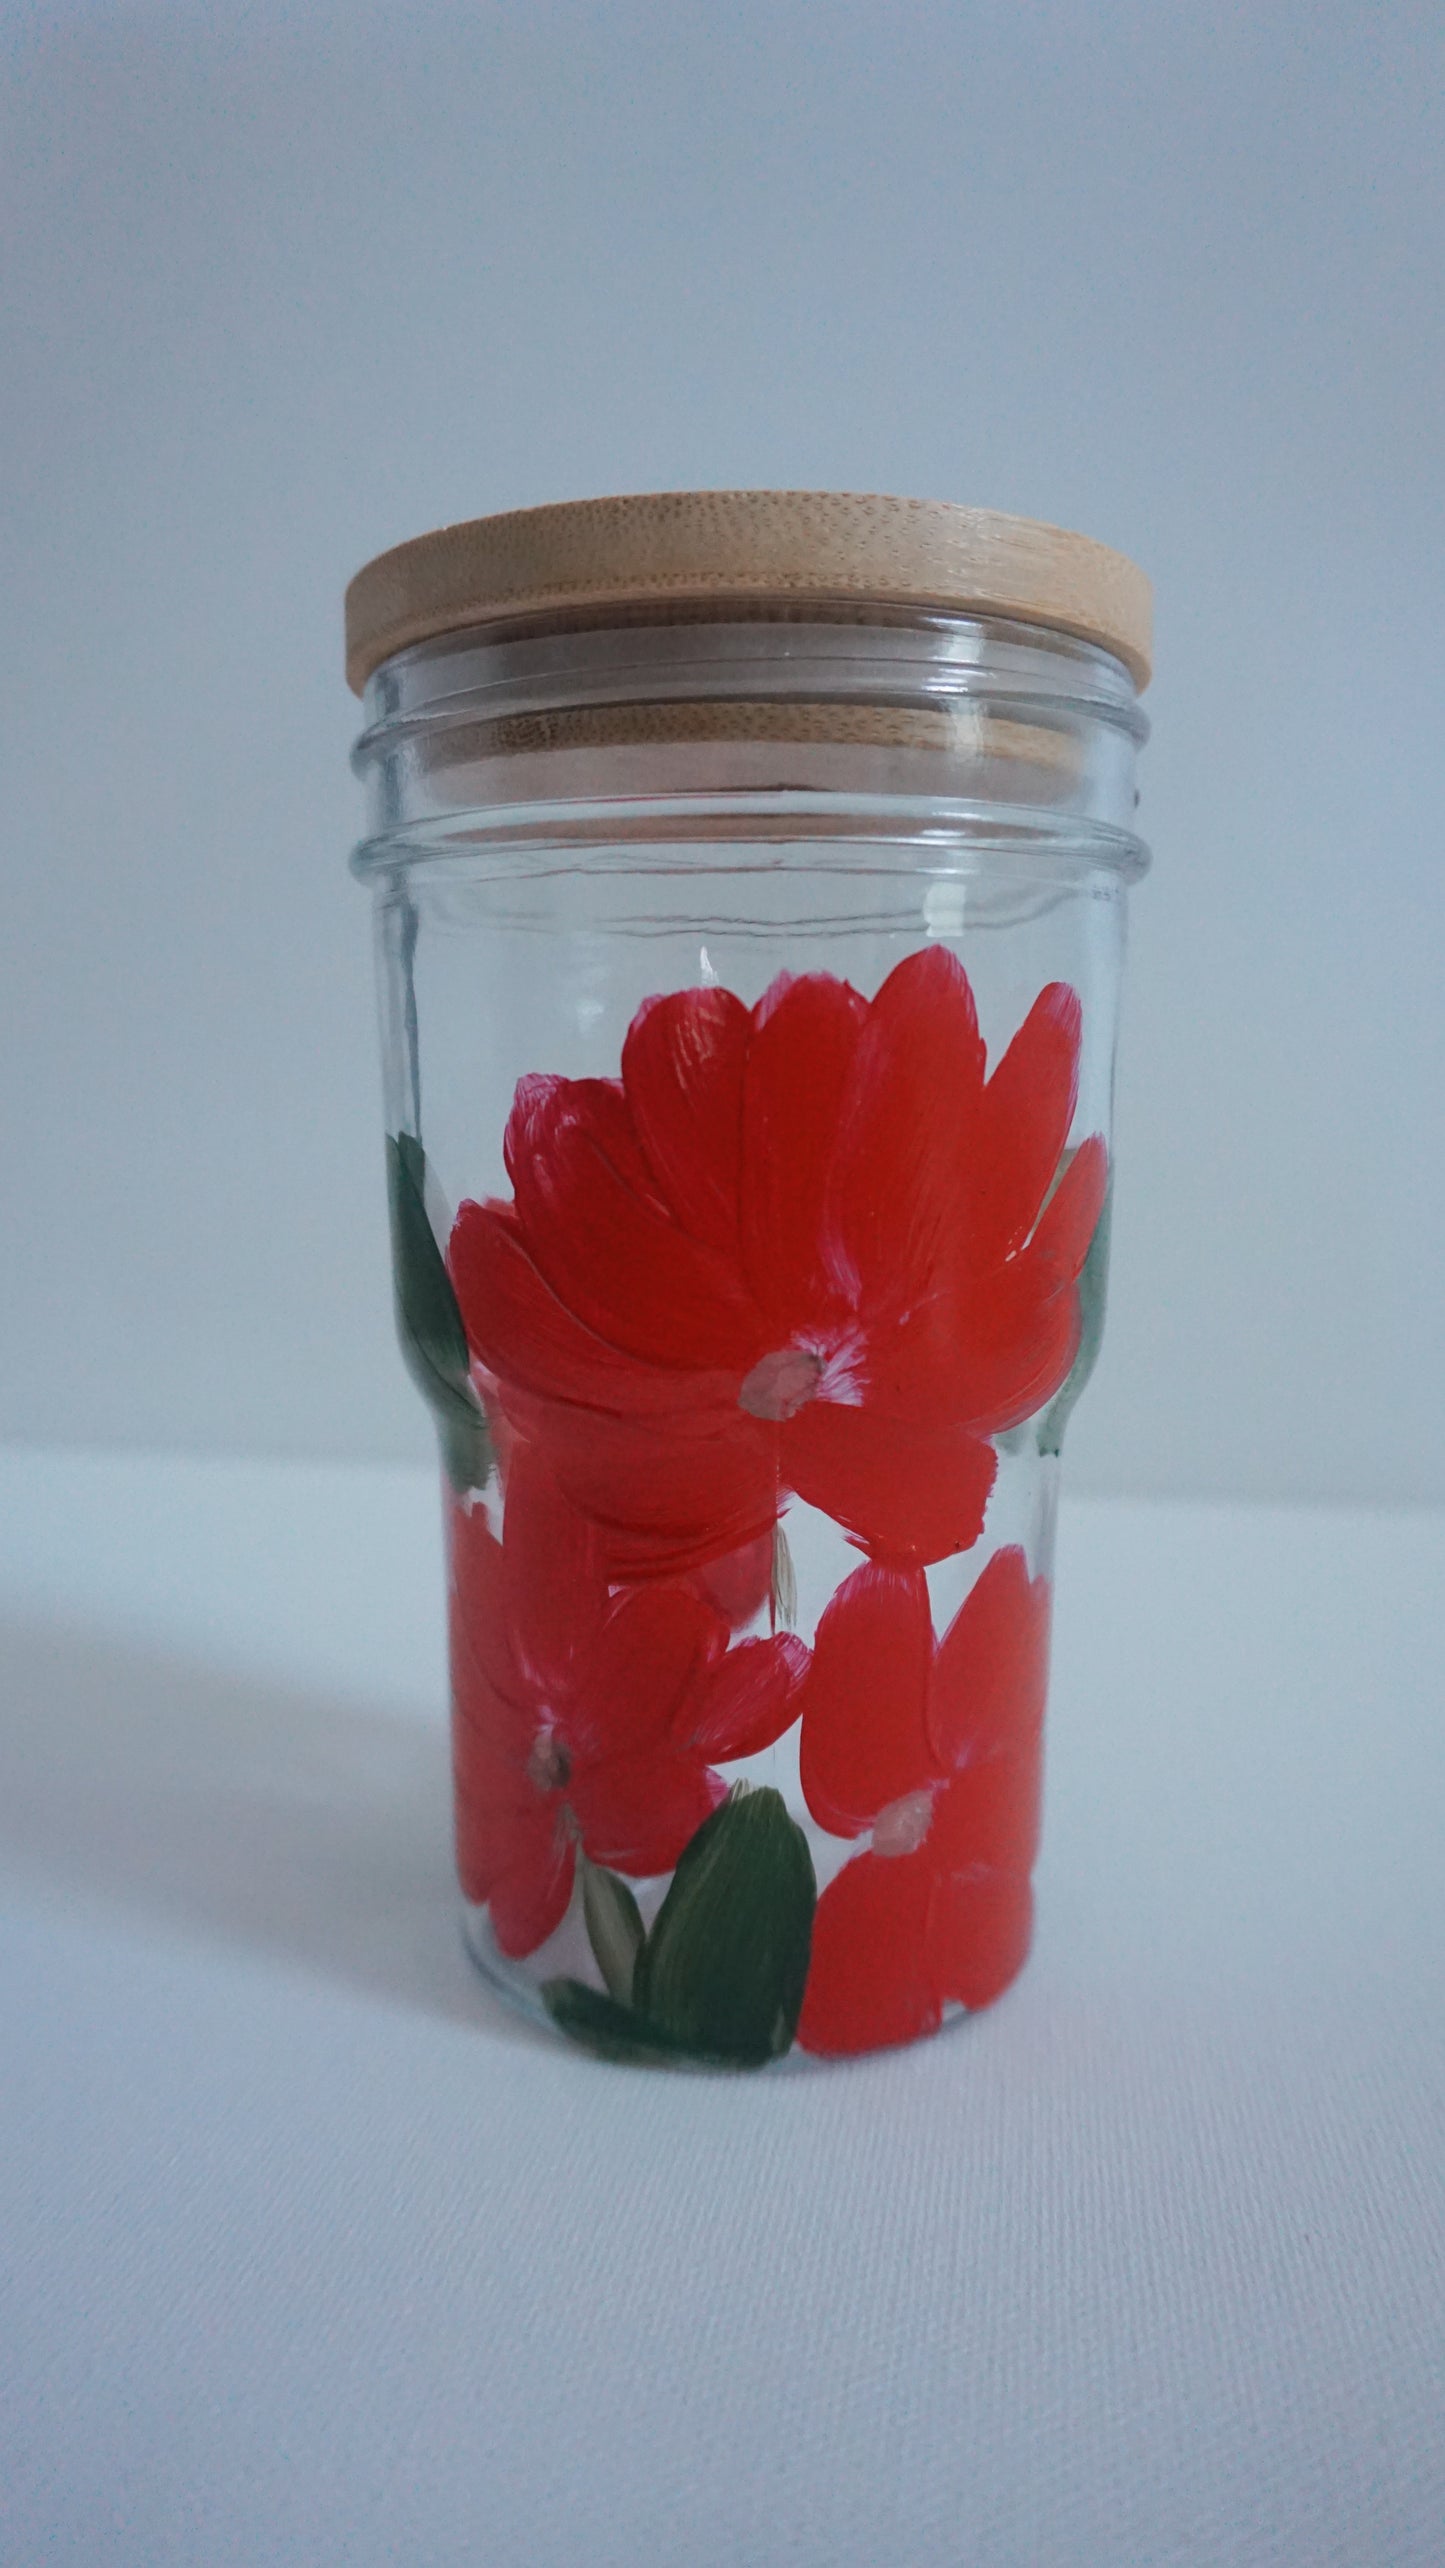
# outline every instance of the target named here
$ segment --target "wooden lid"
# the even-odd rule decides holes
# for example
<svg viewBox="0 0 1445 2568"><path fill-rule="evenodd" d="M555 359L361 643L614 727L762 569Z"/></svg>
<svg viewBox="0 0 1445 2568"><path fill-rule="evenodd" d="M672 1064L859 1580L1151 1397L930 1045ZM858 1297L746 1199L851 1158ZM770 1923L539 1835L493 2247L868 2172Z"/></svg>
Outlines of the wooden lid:
<svg viewBox="0 0 1445 2568"><path fill-rule="evenodd" d="M704 491L604 498L515 511L438 529L381 554L358 573L345 594L347 677L358 694L380 663L404 648L446 633L502 621L563 622L574 614L653 606L720 612L732 601L859 608L866 604L1006 616L1092 641L1122 660L1141 689L1150 676L1151 592L1147 578L1129 559L1092 540L1047 524L953 503L850 494L766 491Z"/></svg>

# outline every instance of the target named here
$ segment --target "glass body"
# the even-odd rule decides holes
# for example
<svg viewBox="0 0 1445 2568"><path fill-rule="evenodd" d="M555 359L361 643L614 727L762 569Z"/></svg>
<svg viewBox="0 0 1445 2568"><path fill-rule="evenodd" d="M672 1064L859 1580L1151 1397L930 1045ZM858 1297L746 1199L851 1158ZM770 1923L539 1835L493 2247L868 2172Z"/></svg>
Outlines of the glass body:
<svg viewBox="0 0 1445 2568"><path fill-rule="evenodd" d="M1092 645L1005 621L774 610L456 635L397 654L371 678L356 761L370 804L355 867L375 898L397 1312L404 1353L439 1425L447 1520L458 1858L470 1950L508 1997L582 2044L617 2058L759 2068L915 2039L1000 1994L1027 1956L1038 1827L1054 1517L1062 1431L1099 1345L1107 1257L1113 1065L1126 888L1148 859L1132 828L1142 719L1124 667Z"/></svg>

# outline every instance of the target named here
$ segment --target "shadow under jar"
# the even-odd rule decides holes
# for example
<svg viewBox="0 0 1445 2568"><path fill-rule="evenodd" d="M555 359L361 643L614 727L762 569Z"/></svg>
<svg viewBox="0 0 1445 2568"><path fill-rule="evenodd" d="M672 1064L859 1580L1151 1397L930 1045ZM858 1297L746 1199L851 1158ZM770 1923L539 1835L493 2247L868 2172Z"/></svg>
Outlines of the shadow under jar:
<svg viewBox="0 0 1445 2568"><path fill-rule="evenodd" d="M1109 1235L1112 1076L1126 889L1148 862L1132 824L1149 644L1148 584L1120 555L1060 530L943 503L756 491L575 503L448 528L380 558L347 593L349 673L365 704L355 762L369 805L355 869L375 896L396 1306L405 1357L437 1423L445 1481L458 1864L471 1952L508 1998L591 2050L626 2061L758 2067L897 2045L991 2002L1021 1969L1031 1936L1059 1448L1100 1343Z"/></svg>

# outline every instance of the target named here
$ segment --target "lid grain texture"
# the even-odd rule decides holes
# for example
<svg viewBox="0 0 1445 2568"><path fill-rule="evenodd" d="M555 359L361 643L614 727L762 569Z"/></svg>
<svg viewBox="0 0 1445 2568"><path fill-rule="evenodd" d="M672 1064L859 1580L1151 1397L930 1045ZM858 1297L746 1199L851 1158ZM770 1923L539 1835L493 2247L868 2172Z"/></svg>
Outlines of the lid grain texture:
<svg viewBox="0 0 1445 2568"><path fill-rule="evenodd" d="M650 605L718 614L731 602L846 608L876 606L1007 616L1080 637L1115 654L1142 687L1150 674L1151 594L1147 578L1130 560L1091 539L1031 520L947 502L837 493L714 490L605 498L516 511L438 529L380 555L356 575L346 596L347 676L357 693L380 663L405 647L451 632L498 622L550 621Z"/></svg>

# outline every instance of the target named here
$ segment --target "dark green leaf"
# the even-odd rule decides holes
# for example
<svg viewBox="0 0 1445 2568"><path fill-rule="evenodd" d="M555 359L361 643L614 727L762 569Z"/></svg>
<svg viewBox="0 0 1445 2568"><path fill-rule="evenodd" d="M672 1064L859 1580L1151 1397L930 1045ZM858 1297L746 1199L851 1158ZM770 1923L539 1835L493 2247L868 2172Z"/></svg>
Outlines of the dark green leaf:
<svg viewBox="0 0 1445 2568"><path fill-rule="evenodd" d="M1078 1284L1081 1323L1080 1340L1073 1367L1045 1415L1039 1430L1038 1448L1042 1455L1059 1455L1067 1422L1093 1371L1099 1351L1104 1325L1112 1204L1112 1179L1103 1203Z"/></svg>
<svg viewBox="0 0 1445 2568"><path fill-rule="evenodd" d="M808 1843L776 1790L739 1784L696 1833L682 1854L660 1911L635 1965L634 1994L638 2010L658 2031L696 2054L756 2066L788 2049L796 2027L809 1962L816 1884Z"/></svg>
<svg viewBox="0 0 1445 2568"><path fill-rule="evenodd" d="M404 1133L388 1139L387 1152L397 1308L406 1347L417 1352L430 1372L453 1384L468 1378L469 1352L459 1308L426 1207L426 1158L418 1138Z"/></svg>
<svg viewBox="0 0 1445 2568"><path fill-rule="evenodd" d="M561 2031L602 2057L619 2062L674 2065L690 2056L686 2047L650 2026L642 2017L612 1997L572 1978L555 1978L543 1984L541 1994L551 2016Z"/></svg>
<svg viewBox="0 0 1445 2568"><path fill-rule="evenodd" d="M632 1998L635 1960L644 1940L643 1922L635 1897L624 1879L580 1856L584 1915L591 1946L610 1996L625 2006Z"/></svg>
<svg viewBox="0 0 1445 2568"><path fill-rule="evenodd" d="M466 1334L452 1286L426 1207L426 1158L417 1137L404 1133L386 1140L397 1329L407 1368L435 1414L448 1473L460 1491L483 1486L491 1470L492 1454L486 1419L471 1381Z"/></svg>

